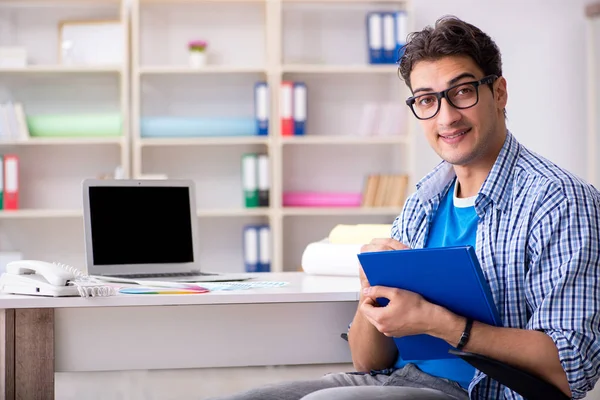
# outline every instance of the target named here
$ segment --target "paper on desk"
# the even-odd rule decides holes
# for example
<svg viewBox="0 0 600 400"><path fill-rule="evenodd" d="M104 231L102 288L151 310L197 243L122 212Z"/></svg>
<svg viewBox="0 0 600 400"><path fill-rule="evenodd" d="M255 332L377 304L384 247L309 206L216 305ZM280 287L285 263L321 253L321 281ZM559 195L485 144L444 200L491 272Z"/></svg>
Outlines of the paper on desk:
<svg viewBox="0 0 600 400"><path fill-rule="evenodd" d="M231 290L241 290L263 288L270 288L286 286L290 282L264 281L255 281L251 282L210 282L212 283L204 282L200 282L197 284L212 291Z"/></svg>

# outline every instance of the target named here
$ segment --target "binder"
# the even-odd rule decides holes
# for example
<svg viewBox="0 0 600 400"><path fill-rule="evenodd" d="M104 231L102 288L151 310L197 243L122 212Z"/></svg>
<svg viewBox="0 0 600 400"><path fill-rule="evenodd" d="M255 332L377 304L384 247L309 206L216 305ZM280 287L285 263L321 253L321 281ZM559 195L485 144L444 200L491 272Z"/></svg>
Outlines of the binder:
<svg viewBox="0 0 600 400"><path fill-rule="evenodd" d="M2 155L0 155L0 210L4 208L4 171L4 160Z"/></svg>
<svg viewBox="0 0 600 400"><path fill-rule="evenodd" d="M396 44L396 48L395 52L396 54L397 60L400 60L404 52L404 47L406 44L408 33L408 15L406 11L400 11L395 13L395 22Z"/></svg>
<svg viewBox="0 0 600 400"><path fill-rule="evenodd" d="M247 153L242 156L242 183L245 207L250 208L257 207L259 203L258 196L258 186L257 182L258 166L257 155L252 153Z"/></svg>
<svg viewBox="0 0 600 400"><path fill-rule="evenodd" d="M19 197L18 158L16 155L4 155L4 189L3 208L6 210L14 210L18 209L19 203Z"/></svg>
<svg viewBox="0 0 600 400"><path fill-rule="evenodd" d="M294 133L293 106L293 89L294 83L291 81L281 81L281 132L282 136L292 136Z"/></svg>
<svg viewBox="0 0 600 400"><path fill-rule="evenodd" d="M269 156L265 154L259 154L258 157L258 176L257 180L258 194L258 207L269 207L270 185L269 162Z"/></svg>
<svg viewBox="0 0 600 400"><path fill-rule="evenodd" d="M269 117L269 104L268 87L266 82L257 82L255 86L255 115L257 126L257 135L262 136L268 135Z"/></svg>
<svg viewBox="0 0 600 400"><path fill-rule="evenodd" d="M247 225L244 227L243 236L244 264L245 272L258 272L258 228L254 225Z"/></svg>
<svg viewBox="0 0 600 400"><path fill-rule="evenodd" d="M370 64L381 64L383 61L383 26L382 15L378 12L369 12L367 15L367 37L369 61Z"/></svg>
<svg viewBox="0 0 600 400"><path fill-rule="evenodd" d="M475 252L472 246L456 246L443 248L432 248L362 253L357 255L371 286L385 286L399 288L419 293L427 300L444 307L457 314L494 326L503 326L492 296L491 291L482 271ZM446 341L424 334L393 338L403 360L421 360L454 358L457 356L447 353L452 348ZM388 299L376 299L381 306L387 305Z"/></svg>
<svg viewBox="0 0 600 400"><path fill-rule="evenodd" d="M391 12L385 12L381 14L382 16L382 48L383 46L382 61L383 63L392 64L397 61L396 56L397 52L396 51L397 46L396 39L397 38L395 24L396 26L396 18L395 13Z"/></svg>
<svg viewBox="0 0 600 400"><path fill-rule="evenodd" d="M305 135L305 127L307 116L307 88L305 83L301 82L295 82L293 88L293 109L294 131L294 135Z"/></svg>
<svg viewBox="0 0 600 400"><path fill-rule="evenodd" d="M259 227L258 228L258 242L259 246L258 257L258 272L271 272L271 231L269 225L264 225Z"/></svg>

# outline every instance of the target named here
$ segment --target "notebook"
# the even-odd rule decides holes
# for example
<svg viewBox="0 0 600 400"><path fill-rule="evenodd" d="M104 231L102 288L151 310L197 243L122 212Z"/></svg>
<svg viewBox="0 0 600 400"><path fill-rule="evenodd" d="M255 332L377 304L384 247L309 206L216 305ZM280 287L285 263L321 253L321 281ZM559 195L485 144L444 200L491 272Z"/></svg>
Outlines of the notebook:
<svg viewBox="0 0 600 400"><path fill-rule="evenodd" d="M442 306L457 314L494 326L503 325L493 299L490 288L483 274L475 252L472 246L457 246L455 247L401 250L361 253L358 257L369 283L373 286L385 286L399 288L419 293L428 301ZM407 361L416 360L455 358L457 356L447 353L452 347L445 341L426 334L401 337L394 340L402 358ZM381 298L377 302L384 307L389 300Z"/></svg>

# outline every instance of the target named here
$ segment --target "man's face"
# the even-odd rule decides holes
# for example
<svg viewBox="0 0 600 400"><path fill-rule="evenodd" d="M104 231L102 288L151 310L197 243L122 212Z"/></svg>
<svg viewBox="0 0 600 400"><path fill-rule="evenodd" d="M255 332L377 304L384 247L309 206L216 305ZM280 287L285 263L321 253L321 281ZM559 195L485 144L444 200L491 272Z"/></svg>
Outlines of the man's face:
<svg viewBox="0 0 600 400"><path fill-rule="evenodd" d="M499 78L493 83L494 91L491 90L490 85L480 85L477 89L470 87L474 90L478 90L479 98L476 105L467 109L458 109L450 105L446 99L441 99L439 112L431 119L419 121L430 145L441 158L454 165L468 166L477 163L494 161L503 142L504 135L503 110L506 104L506 87L504 78ZM477 81L483 78L484 74L471 58L460 56L451 56L433 61L419 61L413 68L410 78L414 96L434 92L438 92L459 84L467 82Z"/></svg>

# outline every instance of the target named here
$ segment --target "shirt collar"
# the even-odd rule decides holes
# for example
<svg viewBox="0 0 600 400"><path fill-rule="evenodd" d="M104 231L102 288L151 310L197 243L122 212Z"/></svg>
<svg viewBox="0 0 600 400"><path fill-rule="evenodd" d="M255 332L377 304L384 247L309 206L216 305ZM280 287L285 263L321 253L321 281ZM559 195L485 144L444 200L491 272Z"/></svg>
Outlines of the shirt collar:
<svg viewBox="0 0 600 400"><path fill-rule="evenodd" d="M520 150L520 144L507 129L505 141L495 162L491 170L483 184L478 194L475 202L475 206L478 211L484 209L491 203L495 205L498 209L505 211L510 207L510 198L512 191L512 186L513 172ZM417 183L417 196L423 204L428 204L438 196L446 193L456 175L452 165L446 161L442 161L433 170Z"/></svg>

